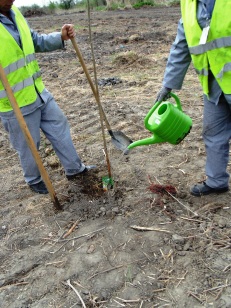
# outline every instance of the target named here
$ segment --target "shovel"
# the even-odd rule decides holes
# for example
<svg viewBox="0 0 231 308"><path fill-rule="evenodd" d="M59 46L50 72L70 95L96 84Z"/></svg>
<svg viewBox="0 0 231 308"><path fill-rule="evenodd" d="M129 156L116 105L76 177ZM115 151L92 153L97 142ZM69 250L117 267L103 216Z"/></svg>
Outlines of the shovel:
<svg viewBox="0 0 231 308"><path fill-rule="evenodd" d="M79 49L75 38L71 38L71 41L82 67L87 78L95 98L99 108L99 110L105 122L106 127L110 136L111 136L111 140L115 147L120 150L124 152L126 154L127 149L128 147L133 141L122 132L120 131L112 131L112 130L106 116L102 106L99 98L99 94L94 85L88 71L80 51Z"/></svg>

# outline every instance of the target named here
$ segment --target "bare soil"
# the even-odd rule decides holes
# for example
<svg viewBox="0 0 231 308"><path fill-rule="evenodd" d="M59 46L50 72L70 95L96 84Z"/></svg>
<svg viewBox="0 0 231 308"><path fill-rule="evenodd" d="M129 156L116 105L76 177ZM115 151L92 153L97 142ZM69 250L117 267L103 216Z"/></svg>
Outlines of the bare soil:
<svg viewBox="0 0 231 308"><path fill-rule="evenodd" d="M1 128L0 139L1 167L0 218L0 306L12 308L41 307L140 307L231 307L231 251L230 230L231 224L230 193L197 198L190 195L189 190L190 186L204 179L205 150L201 136L203 102L199 83L192 67L189 70L182 90L177 92L184 110L193 119L193 126L189 135L178 145L163 143L135 148L126 156L113 145L105 127L106 148L110 159L109 165L106 160L98 107L72 45L69 41L65 50L38 55L45 83L68 118L74 143L79 154L86 164L96 164L98 168L94 174L71 183L67 181L62 167L48 141L42 136L40 154L64 211L56 211L49 195L37 195L31 192L24 181L17 154L11 147L6 133ZM119 130L134 140L149 137L150 133L144 127L143 120L150 108L160 87L169 50L174 39L180 12L179 7L146 8L138 10L91 12L91 24L100 98L112 129ZM91 75L94 80L91 50L90 46L87 12L73 12L63 14L28 18L29 26L40 32L59 31L63 23L75 23L77 30L77 41ZM104 193L102 187L102 176L107 176L110 165L115 186Z"/></svg>

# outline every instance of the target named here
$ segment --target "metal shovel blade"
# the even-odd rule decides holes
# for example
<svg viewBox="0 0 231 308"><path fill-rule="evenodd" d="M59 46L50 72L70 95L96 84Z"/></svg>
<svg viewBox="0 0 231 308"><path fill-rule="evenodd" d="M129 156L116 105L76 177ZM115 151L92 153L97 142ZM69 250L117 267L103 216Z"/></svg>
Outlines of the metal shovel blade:
<svg viewBox="0 0 231 308"><path fill-rule="evenodd" d="M109 133L111 136L111 140L114 146L118 149L122 151L126 154L127 154L126 152L127 148L133 141L122 132L120 131L109 131Z"/></svg>

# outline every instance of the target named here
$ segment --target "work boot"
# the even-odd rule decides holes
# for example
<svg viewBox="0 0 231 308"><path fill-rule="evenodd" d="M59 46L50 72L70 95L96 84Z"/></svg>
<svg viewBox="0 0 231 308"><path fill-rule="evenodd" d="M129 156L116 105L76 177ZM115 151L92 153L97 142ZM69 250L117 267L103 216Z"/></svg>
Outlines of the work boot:
<svg viewBox="0 0 231 308"><path fill-rule="evenodd" d="M212 193L223 193L228 191L229 189L229 187L219 188L212 188L209 186L204 182L203 183L194 185L190 190L190 193L194 196L199 196L208 195Z"/></svg>
<svg viewBox="0 0 231 308"><path fill-rule="evenodd" d="M98 167L95 165L88 165L90 166L85 166L85 169L81 172L71 175L66 175L66 177L70 182L70 180L74 180L79 178L83 175L87 174L90 170L95 169Z"/></svg>
<svg viewBox="0 0 231 308"><path fill-rule="evenodd" d="M30 189L34 192L41 194L48 194L48 190L47 189L44 182L42 181L38 182L40 183L33 184L29 184Z"/></svg>

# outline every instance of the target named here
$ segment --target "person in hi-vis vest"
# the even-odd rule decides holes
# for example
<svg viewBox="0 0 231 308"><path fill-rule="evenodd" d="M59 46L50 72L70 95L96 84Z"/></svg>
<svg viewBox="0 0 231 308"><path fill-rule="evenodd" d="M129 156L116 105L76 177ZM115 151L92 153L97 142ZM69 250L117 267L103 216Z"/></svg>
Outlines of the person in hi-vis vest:
<svg viewBox="0 0 231 308"><path fill-rule="evenodd" d="M204 101L203 124L203 136L206 152L206 163L205 168L206 176L206 180L191 187L190 191L192 195L196 196L207 195L211 193L222 193L229 190L229 174L227 171L227 167L229 159L229 141L231 137L231 28L231 21L230 17L231 5L231 1L221 0L217 1L213 0L185 0L181 2L181 18L178 24L177 34L170 51L163 79L163 85L156 97L156 101L161 101L166 100L169 96L169 92L173 89L179 90L182 86L184 78L187 72L189 66L192 61L202 87Z"/></svg>
<svg viewBox="0 0 231 308"><path fill-rule="evenodd" d="M13 4L14 0L0 0L0 39L1 43L0 54L0 62L6 74L8 80L26 123L37 148L39 148L40 140L40 129L51 143L65 171L66 176L68 180L72 180L85 173L96 166L86 166L81 160L73 144L70 133L69 125L65 116L59 107L51 94L45 87L42 81L41 72L35 57L35 52L42 52L51 51L64 48L64 41L76 36L73 24L64 24L60 32L55 32L47 35L38 33L29 28L27 22L21 13ZM10 141L14 149L18 152L26 183L28 184L32 191L43 194L49 193L41 177L38 167L28 146L25 138L13 111L5 90L0 80L0 116L2 124L8 133Z"/></svg>

